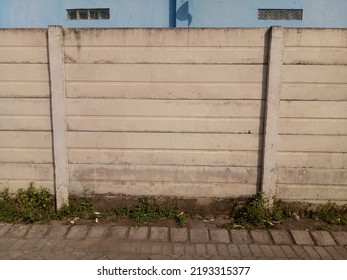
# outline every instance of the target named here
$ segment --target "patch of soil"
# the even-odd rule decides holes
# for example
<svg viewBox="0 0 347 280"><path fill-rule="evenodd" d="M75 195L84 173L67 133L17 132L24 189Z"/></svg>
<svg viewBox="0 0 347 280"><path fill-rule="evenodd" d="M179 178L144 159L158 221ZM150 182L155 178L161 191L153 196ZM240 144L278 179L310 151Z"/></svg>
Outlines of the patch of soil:
<svg viewBox="0 0 347 280"><path fill-rule="evenodd" d="M347 225L331 225L323 221L296 217L298 218L288 218L280 223L275 223L266 227L257 227L260 228L290 230L294 229L301 230L307 230L312 231L317 230L340 231L347 231ZM64 224L106 224L122 226L139 226L162 227L179 227L174 219L162 219L156 220L143 224L136 224L131 219L125 218L112 218L98 218L98 220L82 219L67 219L60 222ZM203 215L195 214L188 217L184 227L193 228L219 228L226 224L231 224L232 220L226 215ZM236 225L236 226L230 228L241 229L242 227Z"/></svg>

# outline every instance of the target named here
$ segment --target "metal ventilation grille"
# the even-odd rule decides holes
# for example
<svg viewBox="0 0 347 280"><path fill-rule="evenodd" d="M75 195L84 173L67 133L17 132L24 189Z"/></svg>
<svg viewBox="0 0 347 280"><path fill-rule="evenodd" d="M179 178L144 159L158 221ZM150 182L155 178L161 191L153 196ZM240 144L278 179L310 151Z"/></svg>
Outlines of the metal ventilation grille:
<svg viewBox="0 0 347 280"><path fill-rule="evenodd" d="M70 20L105 20L110 19L110 10L108 9L68 9L67 12L67 19Z"/></svg>
<svg viewBox="0 0 347 280"><path fill-rule="evenodd" d="M261 20L302 20L303 18L303 10L301 9L259 9L258 12L258 19Z"/></svg>

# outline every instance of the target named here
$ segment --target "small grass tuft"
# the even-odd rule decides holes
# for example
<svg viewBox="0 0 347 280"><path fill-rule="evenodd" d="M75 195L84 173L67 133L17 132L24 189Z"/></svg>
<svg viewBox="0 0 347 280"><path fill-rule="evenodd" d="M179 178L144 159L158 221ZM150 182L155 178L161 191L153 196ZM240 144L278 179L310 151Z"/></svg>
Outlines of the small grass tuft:
<svg viewBox="0 0 347 280"><path fill-rule="evenodd" d="M286 213L279 205L277 201L275 201L274 205L270 208L263 194L259 193L253 198L247 202L241 205L237 205L234 209L231 214L235 225L230 225L227 227L233 227L238 225L244 228L249 229L253 227L261 227L270 226L275 223L279 223L286 217Z"/></svg>
<svg viewBox="0 0 347 280"><path fill-rule="evenodd" d="M329 202L328 203L321 205L318 206L314 209L310 209L306 211L305 215L309 218L317 220L320 220L332 225L347 225L347 207L346 205L342 206L339 206L333 203Z"/></svg>

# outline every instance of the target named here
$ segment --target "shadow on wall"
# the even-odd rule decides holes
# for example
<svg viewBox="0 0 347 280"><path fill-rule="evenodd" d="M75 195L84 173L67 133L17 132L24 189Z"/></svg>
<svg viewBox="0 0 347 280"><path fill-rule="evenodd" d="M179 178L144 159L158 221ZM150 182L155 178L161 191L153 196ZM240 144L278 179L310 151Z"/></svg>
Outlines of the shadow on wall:
<svg viewBox="0 0 347 280"><path fill-rule="evenodd" d="M180 21L188 21L188 25L189 27L192 21L192 16L193 15L189 14L188 7L188 1L179 7L179 8L176 13L176 19Z"/></svg>

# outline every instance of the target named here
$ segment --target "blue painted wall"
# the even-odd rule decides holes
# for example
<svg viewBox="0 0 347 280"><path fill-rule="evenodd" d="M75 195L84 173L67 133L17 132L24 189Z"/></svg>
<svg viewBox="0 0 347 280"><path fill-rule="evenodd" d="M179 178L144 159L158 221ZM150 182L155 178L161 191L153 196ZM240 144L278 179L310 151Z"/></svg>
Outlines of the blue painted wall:
<svg viewBox="0 0 347 280"><path fill-rule="evenodd" d="M169 16L175 14L176 1L168 0L0 0L0 28L44 28L50 25L62 25L66 27L174 27L175 23L175 17ZM77 9L80 8L110 8L110 20L67 20L67 16L66 9Z"/></svg>
<svg viewBox="0 0 347 280"><path fill-rule="evenodd" d="M347 28L347 0L189 0L189 12L192 16L192 21L190 27L267 27L275 25L280 25L286 27L304 27ZM303 21L272 21L258 20L258 9L303 9Z"/></svg>
<svg viewBox="0 0 347 280"><path fill-rule="evenodd" d="M287 27L326 27L347 28L347 0L0 0L0 28L44 28L50 25L62 25L66 27L192 27L268 27L274 25L279 25ZM303 9L303 21L263 21L257 19L258 8L279 9ZM110 8L110 20L67 20L66 9L76 9L78 8Z"/></svg>

